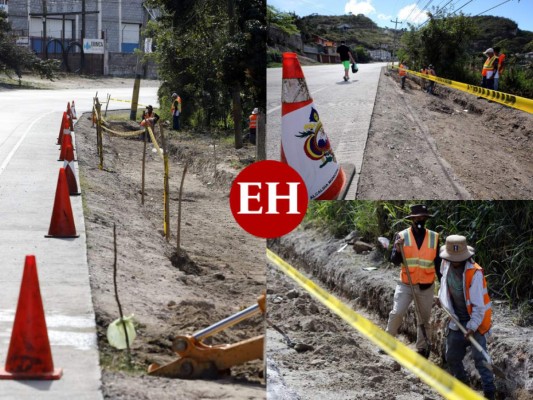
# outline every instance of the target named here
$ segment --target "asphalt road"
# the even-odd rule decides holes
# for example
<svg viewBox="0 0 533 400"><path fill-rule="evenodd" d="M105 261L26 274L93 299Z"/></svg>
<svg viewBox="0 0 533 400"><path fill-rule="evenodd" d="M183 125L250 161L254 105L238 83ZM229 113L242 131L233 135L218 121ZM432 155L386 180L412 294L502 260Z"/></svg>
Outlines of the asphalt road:
<svg viewBox="0 0 533 400"><path fill-rule="evenodd" d="M338 162L343 163L350 163L356 166L356 174L351 186L348 191L346 199L354 199L355 195L373 109L376 96L380 70L386 64L382 63L373 64L359 64L359 71L355 74L350 73L350 82L343 82L344 70L340 64L303 67L305 78L316 108L331 143ZM281 124L281 102L282 68L268 68L267 73L267 159L280 160Z"/></svg>
<svg viewBox="0 0 533 400"><path fill-rule="evenodd" d="M58 161L59 151L56 142L63 112L66 108L67 101L75 100L78 117L85 111L90 111L95 89L75 90L9 90L0 92L0 116L2 120L0 137L0 367L5 364L20 287L25 257L28 253L35 255L54 364L55 368L63 368L64 374L59 381L0 381L0 398L19 399L101 399L99 361L96 339L94 313L90 291L85 232L81 197L70 197L76 228L80 237L76 239L45 238L50 224L59 170L63 163ZM127 99L131 97L132 88L98 88L100 94L110 93L116 98ZM156 87L141 88L140 103L156 104ZM129 107L127 103L114 102L110 104L110 109Z"/></svg>

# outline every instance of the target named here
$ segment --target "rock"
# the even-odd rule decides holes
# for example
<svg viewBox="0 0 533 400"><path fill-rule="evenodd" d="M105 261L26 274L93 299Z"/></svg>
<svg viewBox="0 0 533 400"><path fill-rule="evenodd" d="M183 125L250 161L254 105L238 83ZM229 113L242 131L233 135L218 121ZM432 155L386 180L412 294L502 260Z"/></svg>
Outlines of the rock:
<svg viewBox="0 0 533 400"><path fill-rule="evenodd" d="M221 273L218 273L214 274L214 277L218 280L224 280L226 279L224 275Z"/></svg>
<svg viewBox="0 0 533 400"><path fill-rule="evenodd" d="M366 243L359 240L353 244L353 247L357 254L360 254L366 251L370 251L373 250L373 246L367 243Z"/></svg>
<svg viewBox="0 0 533 400"><path fill-rule="evenodd" d="M351 244L355 242L360 239L360 237L357 231L353 231L345 237L344 240L346 243Z"/></svg>
<svg viewBox="0 0 533 400"><path fill-rule="evenodd" d="M296 343L294 347L295 350L299 353L305 352L308 351L313 351L314 349L314 347L310 345L303 343Z"/></svg>
<svg viewBox="0 0 533 400"><path fill-rule="evenodd" d="M274 294L274 289L270 288L267 288L266 293L269 294Z"/></svg>
<svg viewBox="0 0 533 400"><path fill-rule="evenodd" d="M317 305L313 303L312 302L309 306L309 312L312 314L319 314L320 312L320 311Z"/></svg>
<svg viewBox="0 0 533 400"><path fill-rule="evenodd" d="M293 289L286 293L286 297L290 299L296 298L300 296L300 294L297 289Z"/></svg>
<svg viewBox="0 0 533 400"><path fill-rule="evenodd" d="M272 301L272 303L277 304L279 304L283 302L283 298L279 297L281 296L276 296Z"/></svg>
<svg viewBox="0 0 533 400"><path fill-rule="evenodd" d="M315 320L311 319L302 323L302 330L308 332L316 332L317 330L317 325Z"/></svg>
<svg viewBox="0 0 533 400"><path fill-rule="evenodd" d="M325 362L325 360L321 359L314 359L309 362L310 365L317 365L324 364Z"/></svg>
<svg viewBox="0 0 533 400"><path fill-rule="evenodd" d="M371 378L371 381L377 383L382 383L385 379L386 378L382 375L376 375Z"/></svg>
<svg viewBox="0 0 533 400"><path fill-rule="evenodd" d="M167 307L171 307L176 306L176 302L172 300L168 302Z"/></svg>

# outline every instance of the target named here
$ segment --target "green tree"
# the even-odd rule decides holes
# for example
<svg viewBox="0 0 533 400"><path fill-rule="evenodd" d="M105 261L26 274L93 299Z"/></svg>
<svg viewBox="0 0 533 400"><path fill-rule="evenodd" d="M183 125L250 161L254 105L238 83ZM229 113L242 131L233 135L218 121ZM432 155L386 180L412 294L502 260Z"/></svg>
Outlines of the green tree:
<svg viewBox="0 0 533 400"><path fill-rule="evenodd" d="M163 15L156 21L152 21L145 32L156 40L156 52L152 55L159 67L159 76L162 82L159 92L161 104L165 106L170 103L168 99L172 91L177 91L183 99L183 115L184 122L195 127L213 127L234 128L237 148L241 138L243 126L238 120L242 120L243 109L251 110L255 107L265 108L266 96L266 77L264 73L266 66L265 47L266 29L264 1L258 0L227 0L223 2L210 0L198 1L186 0L178 2L171 0L151 0L150 5L161 9Z"/></svg>
<svg viewBox="0 0 533 400"><path fill-rule="evenodd" d="M282 12L277 9L273 6L267 4L267 22L269 25L273 25L277 27L289 35L301 33L296 25L297 17L295 14L291 13Z"/></svg>
<svg viewBox="0 0 533 400"><path fill-rule="evenodd" d="M39 58L27 48L16 46L15 39L10 33L11 27L7 20L7 14L0 10L0 72L4 73L9 76L13 73L20 78L25 71L38 73L42 78L55 79L59 66L59 61L55 60L42 60Z"/></svg>
<svg viewBox="0 0 533 400"><path fill-rule="evenodd" d="M472 39L476 33L476 29L469 19L463 15L453 16L447 16L436 18L429 12L429 22L417 31L413 25L401 38L402 50L398 55L408 59L410 68L417 69L424 65L433 64L439 76L461 81L465 81L465 66L469 61L469 51L472 45Z"/></svg>

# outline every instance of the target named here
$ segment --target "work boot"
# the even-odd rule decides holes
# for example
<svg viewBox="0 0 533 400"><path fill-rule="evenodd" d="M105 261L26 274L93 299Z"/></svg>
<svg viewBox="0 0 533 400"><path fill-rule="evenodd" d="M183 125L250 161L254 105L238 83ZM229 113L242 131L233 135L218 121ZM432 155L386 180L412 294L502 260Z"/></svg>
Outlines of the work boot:
<svg viewBox="0 0 533 400"><path fill-rule="evenodd" d="M495 392L493 391L484 391L484 397L489 400L495 400Z"/></svg>

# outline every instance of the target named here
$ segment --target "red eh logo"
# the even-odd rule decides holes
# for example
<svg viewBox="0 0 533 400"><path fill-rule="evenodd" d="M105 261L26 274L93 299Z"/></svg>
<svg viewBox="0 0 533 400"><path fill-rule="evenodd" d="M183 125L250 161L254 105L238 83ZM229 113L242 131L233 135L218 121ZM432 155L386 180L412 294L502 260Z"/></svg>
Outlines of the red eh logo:
<svg viewBox="0 0 533 400"><path fill-rule="evenodd" d="M268 160L255 163L242 170L233 183L230 193L230 207L235 219L244 230L256 236L264 238L272 238L282 236L288 233L298 226L304 217L307 209L308 199L307 190L302 178L293 168L286 164L276 161Z"/></svg>

